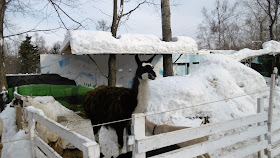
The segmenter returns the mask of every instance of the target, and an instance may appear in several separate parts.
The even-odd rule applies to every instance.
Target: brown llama
[[[95,125],[109,122],[131,118],[132,113],[144,112],[147,105],[149,93],[148,80],[156,78],[156,74],[153,70],[151,63],[155,55],[146,61],[140,61],[138,55],[136,55],[135,58],[138,67],[134,78],[132,88],[117,87],[105,86],[100,86],[86,93],[84,99],[83,105],[85,112],[87,116],[91,121],[92,125]],[[129,135],[130,133],[130,121],[123,121],[118,123],[108,124],[104,127],[110,127],[115,130],[118,138],[119,151],[120,153],[124,144],[123,139],[123,134],[125,127]],[[99,142],[99,133],[101,126],[93,126],[93,129],[96,141]]]

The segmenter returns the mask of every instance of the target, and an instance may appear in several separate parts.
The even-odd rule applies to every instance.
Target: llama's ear
[[[155,55],[151,57],[147,62],[151,63],[156,55]]]
[[[137,65],[142,65],[142,63],[139,58],[137,53],[135,56],[135,58]]]

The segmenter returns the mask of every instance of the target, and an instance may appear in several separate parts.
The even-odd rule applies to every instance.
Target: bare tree
[[[270,39],[273,40],[277,38],[277,34],[277,30],[276,23],[278,19],[279,12],[278,9],[279,11],[280,0],[267,0],[263,1],[257,0],[257,2],[259,5],[268,16],[270,21],[269,29]],[[276,33],[275,35],[274,32],[274,28],[276,29],[275,33]]]
[[[60,53],[61,43],[62,42],[57,41],[59,42],[55,42],[52,47],[50,51],[51,54],[59,54]]]
[[[38,33],[36,33],[32,36],[36,39],[35,40],[33,43],[37,46],[39,53],[40,54],[49,54],[48,48],[47,48],[45,39],[42,35],[41,37]]]
[[[263,1],[257,0],[258,5],[262,8],[265,13],[269,18],[269,36],[270,40],[275,40],[279,39],[277,22],[278,20],[279,14],[280,0],[267,0]],[[277,63],[277,59],[279,60],[279,55],[276,56],[269,56],[266,58],[272,62],[269,63],[272,63],[270,68],[268,68],[269,70],[268,69],[269,74],[271,74],[275,66],[278,66],[279,69],[279,61]]]
[[[260,41],[264,42],[265,40],[265,31],[266,33],[265,26],[268,18],[267,14],[266,14],[258,3],[257,1],[243,0],[242,3],[245,9],[245,17],[248,17],[244,20],[246,21],[245,25],[249,29],[245,31],[248,32],[248,35],[251,35],[251,41]]]
[[[4,58],[4,37],[3,39],[4,33],[4,21],[5,13],[7,5],[11,2],[11,0],[7,1],[5,0],[1,0],[0,5],[0,88],[3,89],[3,86],[6,90],[8,87],[6,79],[6,72]]]
[[[19,13],[31,15],[36,16],[36,12],[38,12],[38,10],[31,8],[34,6],[30,3],[40,3],[40,5],[44,5],[44,7],[48,7],[50,5],[52,6],[60,20],[60,22],[64,28],[69,29],[66,25],[63,20],[62,15],[77,24],[75,28],[78,28],[82,26],[82,24],[74,19],[66,13],[61,6],[66,6],[71,7],[71,5],[76,1],[72,0],[62,0],[58,1],[52,0],[41,0],[40,2],[36,1],[13,0],[1,0],[0,5],[0,89],[2,89],[2,87],[8,88],[6,78],[6,70],[4,60],[4,38],[8,38],[30,32],[47,31],[52,31],[58,29],[62,27],[39,30],[35,28],[37,27],[35,26],[34,25],[34,29],[24,31],[17,33],[4,36],[4,26],[6,26],[5,30],[9,30],[7,27],[7,21],[6,16],[7,10],[8,10],[13,13]],[[46,14],[46,17],[42,18],[43,20],[50,16]],[[41,3],[45,1],[45,5]],[[24,11],[28,10],[28,12]],[[43,10],[39,10],[39,12],[41,11]],[[5,22],[6,19],[6,23]]]
[[[4,53],[5,51],[4,57],[6,69],[6,73],[9,74],[15,74],[19,73],[19,61],[18,52],[14,52],[18,50],[16,50],[13,48],[15,43],[10,43],[6,41],[4,43]]]
[[[163,41],[169,42],[172,41],[172,37],[171,24],[170,20],[171,18],[170,5],[170,1],[168,0],[161,0],[161,11],[162,27],[162,31]],[[169,76],[173,76],[173,67],[172,54],[164,54],[163,57],[163,75],[164,77]]]
[[[106,22],[103,18],[102,20],[99,20],[96,25],[96,30],[107,31],[110,29],[110,26],[108,26],[107,21]]]
[[[116,37],[119,26],[122,19],[122,18],[126,17],[125,21],[126,20],[128,20],[129,16],[142,5],[146,3],[146,0],[144,0],[140,3],[139,3],[132,9],[125,13],[124,12],[124,8],[125,2],[124,0],[120,0],[120,4],[118,8],[118,0],[114,0],[113,3],[113,16],[111,28],[111,32],[113,37]],[[109,57],[108,66],[109,70],[108,75],[108,85],[111,86],[116,86],[116,55],[114,54],[110,54]],[[128,0],[127,2],[129,2]]]
[[[197,38],[201,41],[199,43],[205,41],[209,42],[206,44],[208,48],[213,49],[237,49],[241,41],[237,40],[239,35],[241,35],[241,30],[238,24],[238,18],[237,9],[238,3],[234,3],[231,7],[227,0],[225,0],[221,2],[220,0],[216,0],[215,6],[216,8],[214,9],[209,13],[205,6],[202,10],[202,12],[204,17],[204,21],[199,25]]]

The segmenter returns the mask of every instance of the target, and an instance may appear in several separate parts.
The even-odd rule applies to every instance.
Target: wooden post
[[[16,123],[18,130],[22,130],[23,128],[22,112],[22,108],[19,106],[17,106],[16,109]]]
[[[33,114],[32,112],[28,112],[28,120],[29,134],[31,145],[31,157],[33,158],[37,157],[35,155],[35,148],[34,144],[35,145],[34,141],[35,133],[35,122],[33,118]]]
[[[271,131],[272,133],[271,129],[273,116],[273,111],[274,105],[273,100],[274,102],[275,88],[275,74],[272,74],[271,76],[270,91],[269,103],[268,114],[268,146],[269,144],[268,149],[268,158],[271,158]]]
[[[275,74],[272,74],[271,76],[270,91],[269,103],[268,114],[268,122],[269,132],[271,132],[271,126],[273,115],[273,111],[274,105],[273,101],[274,103],[275,88]]]
[[[83,144],[85,148],[84,147],[83,156],[85,158],[99,158],[100,156],[100,149],[99,145],[95,142],[88,142]]]
[[[262,98],[258,98],[257,101],[257,113],[263,113],[264,111],[264,99]],[[264,156],[264,150],[262,150],[258,152],[258,158],[263,158]],[[258,137],[258,141],[260,142],[264,140],[264,135],[262,135]],[[258,122],[258,126],[264,126],[264,122],[260,122],[259,124]]]
[[[145,114],[141,113],[137,113],[139,114],[133,114],[132,117],[132,123],[133,127],[132,130],[132,135],[136,136],[135,137],[135,142],[133,146],[133,158],[146,158],[146,153],[138,153],[138,146],[137,141],[142,139],[145,138]]]

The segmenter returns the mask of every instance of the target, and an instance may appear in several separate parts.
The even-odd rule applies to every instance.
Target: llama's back
[[[104,86],[100,86],[86,93],[83,104],[84,109],[88,118],[90,118],[93,125],[108,122],[120,120],[130,118],[132,113],[134,110],[137,104],[137,98],[130,88],[116,87]]]

